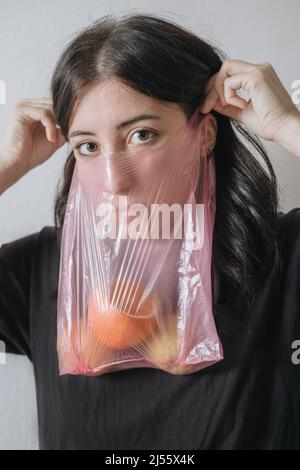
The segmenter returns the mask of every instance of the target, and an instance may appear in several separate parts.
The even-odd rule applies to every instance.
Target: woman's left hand
[[[300,113],[271,65],[267,63],[253,64],[239,60],[225,60],[219,71],[209,79],[205,92],[205,98],[200,110],[204,113],[208,113],[213,109],[222,114],[243,123],[248,129],[261,137],[278,143],[287,148],[290,145],[284,145],[287,138],[287,132],[300,123]],[[246,90],[250,98],[248,102],[235,93],[240,89]],[[299,134],[298,137],[298,147],[299,145]]]

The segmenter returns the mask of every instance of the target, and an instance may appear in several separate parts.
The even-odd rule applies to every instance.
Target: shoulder
[[[28,305],[34,300],[36,303],[39,299],[56,298],[60,259],[59,234],[54,226],[45,226],[38,232],[33,233],[4,244],[0,248],[0,273],[2,290],[6,290],[10,292],[22,292],[23,297],[26,297]]]
[[[278,221],[277,230],[279,246],[282,257],[283,262],[288,260],[292,262],[292,258],[300,260],[300,208],[295,208],[285,213],[281,212],[278,212]]]
[[[297,228],[299,231],[300,221],[300,207],[299,207],[292,209],[285,213],[281,211],[277,212],[278,218],[278,226],[280,230],[286,231],[286,229],[291,230],[297,232]]]
[[[0,247],[0,262],[7,262],[11,268],[14,264],[18,264],[20,268],[33,260],[38,260],[42,258],[46,255],[55,257],[59,256],[58,234],[54,226],[45,226],[39,231],[22,237],[3,244]]]

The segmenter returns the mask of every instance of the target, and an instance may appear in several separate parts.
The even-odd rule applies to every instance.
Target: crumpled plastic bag
[[[213,153],[208,156],[204,150],[207,136],[207,123],[197,108],[192,116],[175,136],[166,138],[157,144],[141,144],[122,152],[107,152],[103,154],[77,158],[67,204],[62,235],[58,295],[57,330],[57,348],[60,374],[97,375],[137,367],[157,368],[173,374],[191,374],[223,359],[222,345],[217,334],[212,311],[211,272],[212,241],[215,212],[215,171]]]

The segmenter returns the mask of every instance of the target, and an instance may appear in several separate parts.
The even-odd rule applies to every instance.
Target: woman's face
[[[164,103],[138,92],[126,85],[116,78],[111,78],[103,83],[95,85],[87,91],[83,95],[76,105],[69,129],[69,138],[77,158],[81,158],[99,155],[109,152],[134,152],[142,147],[150,149],[158,148],[172,138],[186,122],[186,117],[179,105],[171,103]]]
[[[190,156],[194,158],[192,145],[185,146],[185,137],[187,118],[180,106],[175,103],[163,102],[145,95],[131,88],[117,79],[113,78],[89,88],[82,95],[75,105],[69,129],[69,139],[79,166],[79,176],[89,195],[93,194],[93,201],[97,203],[104,200],[120,208],[120,196],[126,196],[127,207],[133,204],[141,204],[149,209],[152,204],[166,204],[170,206],[175,203],[184,204],[193,185],[189,181],[187,164]]]
[[[178,202],[178,184],[175,192],[174,182],[176,171],[179,167],[175,160],[175,153],[170,146],[179,135],[180,129],[184,128],[187,121],[185,114],[178,104],[168,102],[164,103],[143,94],[131,88],[116,78],[112,78],[100,84],[95,85],[84,92],[76,104],[69,128],[69,138],[76,157],[84,171],[89,172],[89,182],[94,177],[94,186],[103,191],[112,203],[112,194],[116,199],[118,195],[127,195],[131,202],[146,203],[153,202],[157,199],[166,203]],[[93,170],[91,165],[87,166],[86,162],[98,161]]]

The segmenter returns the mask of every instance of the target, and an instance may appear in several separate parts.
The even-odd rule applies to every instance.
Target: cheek
[[[147,201],[147,203],[164,203],[169,204],[178,203],[182,204],[186,202],[191,192],[193,184],[191,176],[191,172],[184,163],[185,162],[165,155],[161,158],[156,158],[141,170],[135,173],[134,180],[134,184],[131,189],[130,194],[130,198],[137,202]],[[196,167],[193,171],[195,173]]]

